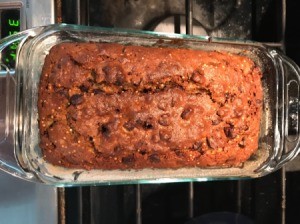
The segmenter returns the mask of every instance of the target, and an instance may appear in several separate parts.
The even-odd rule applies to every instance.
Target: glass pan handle
[[[275,51],[270,52],[276,59],[279,65],[279,72],[281,72],[284,82],[283,90],[284,88],[283,97],[282,110],[283,114],[282,119],[282,126],[284,135],[282,137],[282,144],[283,148],[280,154],[278,154],[273,169],[276,170],[280,168],[285,164],[293,159],[299,154],[300,150],[300,106],[299,102],[300,98],[300,70],[297,64],[287,57],[279,52]]]
[[[1,62],[0,67],[1,67],[0,74],[0,102],[1,106],[0,113],[0,169],[14,176],[19,177],[23,179],[32,180],[34,179],[34,175],[23,170],[18,161],[15,154],[16,145],[16,141],[15,131],[17,126],[16,119],[18,115],[16,105],[16,91],[18,87],[15,76],[15,71],[9,68],[8,64]],[[18,47],[22,47],[24,42],[31,34],[32,30],[28,30],[5,38],[0,41],[0,58],[4,55],[4,50],[10,47],[9,46],[18,44]]]
[[[7,66],[0,62],[0,101],[1,105],[0,110],[0,144],[5,141],[8,136],[9,132],[9,118],[8,120],[9,114],[9,84],[10,74],[14,72],[15,71],[10,71]]]

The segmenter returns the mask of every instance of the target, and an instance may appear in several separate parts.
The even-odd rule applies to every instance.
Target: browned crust
[[[249,58],[222,52],[208,52],[197,50],[147,47],[100,43],[62,43],[52,48],[45,61],[39,87],[38,107],[39,111],[40,147],[42,148],[45,160],[53,164],[66,167],[92,169],[165,168],[221,166],[239,166],[257,150],[262,98],[261,72]]]

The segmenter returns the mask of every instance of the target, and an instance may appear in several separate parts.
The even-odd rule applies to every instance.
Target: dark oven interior
[[[135,223],[139,224],[156,223],[269,223],[298,223],[298,213],[300,206],[296,199],[300,197],[300,172],[300,162],[298,158],[293,163],[270,175],[258,179],[189,183],[150,184],[69,188],[59,189],[59,223]],[[300,3],[295,1],[277,0],[197,0],[175,1],[167,0],[163,1],[157,0],[118,0],[114,1],[106,0],[62,0],[56,2],[56,9],[57,21],[61,22],[94,26],[126,28],[181,33],[189,33],[219,37],[247,39],[263,42],[284,51],[297,62],[300,63],[299,44],[300,28],[297,28],[297,19]]]

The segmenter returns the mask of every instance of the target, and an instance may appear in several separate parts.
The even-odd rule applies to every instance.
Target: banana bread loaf
[[[198,167],[219,167],[240,166],[257,150],[258,146],[262,101],[261,71],[250,58],[223,52],[209,52],[198,50],[137,46],[130,46],[108,43],[62,43],[53,47],[46,57],[40,81],[38,104],[39,115],[40,145],[45,160],[55,165],[73,168],[96,169],[128,169]]]

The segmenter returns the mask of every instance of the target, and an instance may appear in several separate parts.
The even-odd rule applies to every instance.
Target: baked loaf
[[[96,169],[128,169],[198,167],[217,167],[240,166],[257,150],[258,146],[262,101],[261,71],[248,57],[222,52],[209,52],[197,50],[138,46],[129,46],[107,43],[63,43],[54,46],[46,57],[40,80],[38,106],[39,113],[40,145],[45,160],[55,165],[73,168]]]

